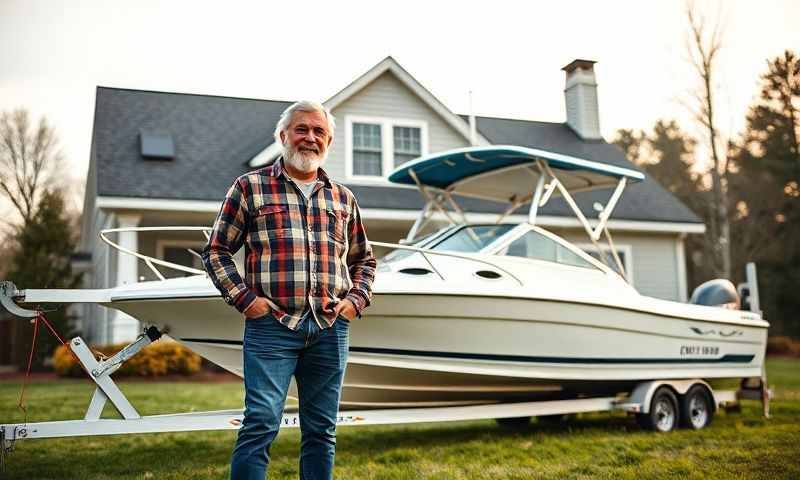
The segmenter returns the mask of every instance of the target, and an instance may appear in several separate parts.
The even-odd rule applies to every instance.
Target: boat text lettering
[[[719,347],[708,346],[690,345],[682,345],[680,348],[680,355],[719,355]]]

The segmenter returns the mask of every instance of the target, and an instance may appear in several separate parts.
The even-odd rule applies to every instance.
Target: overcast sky
[[[476,115],[564,122],[563,66],[578,57],[596,61],[602,131],[608,140],[618,128],[650,128],[657,118],[675,118],[689,125],[685,102],[697,80],[686,60],[685,4],[680,0],[644,1],[486,1],[320,2],[85,1],[0,0],[0,111],[24,106],[37,116],[45,114],[57,130],[70,167],[66,174],[83,183],[88,166],[96,85],[279,100],[311,99],[325,100],[389,54],[455,113],[468,113],[470,89]],[[697,1],[700,12],[724,19],[724,48],[720,61],[721,119],[730,131],[741,130],[743,117],[756,92],[759,75],[765,71],[766,61],[787,49],[800,50],[800,2],[795,0]]]

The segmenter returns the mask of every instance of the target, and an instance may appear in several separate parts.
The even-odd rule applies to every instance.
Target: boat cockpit
[[[414,247],[431,251],[494,255],[524,258],[573,266],[608,271],[606,266],[585,252],[547,230],[526,223],[520,224],[503,223],[499,224],[489,224],[451,225],[409,244]],[[407,250],[394,250],[384,257],[381,262],[391,262],[406,258],[415,252]]]
[[[405,254],[395,251],[383,260],[390,260],[407,257],[409,253],[417,251],[514,256],[588,268],[597,268],[607,273],[614,272],[626,278],[623,264],[616,252],[607,222],[627,183],[644,180],[644,175],[637,171],[537,149],[515,146],[492,146],[457,149],[426,156],[400,165],[388,178],[393,183],[416,186],[427,202],[402,243]],[[560,196],[567,202],[584,228],[596,252],[609,252],[614,266],[604,253],[599,255],[602,263],[574,245],[536,225],[538,211],[552,196]],[[468,214],[456,203],[454,195],[503,203],[509,205],[493,224],[472,224],[468,219]],[[604,188],[613,189],[606,205],[595,204],[599,212],[597,220],[588,220],[572,198],[571,193]],[[518,225],[503,222],[513,211],[530,204],[527,221]],[[450,223],[448,227],[425,234],[442,219]],[[608,243],[607,249],[597,244],[603,235]],[[391,244],[372,243],[378,246],[393,248]]]

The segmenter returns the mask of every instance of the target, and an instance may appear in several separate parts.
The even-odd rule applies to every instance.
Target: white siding
[[[427,121],[429,142],[427,150],[431,153],[444,150],[468,146],[468,140],[449,126],[444,120],[391,73],[387,72],[333,110],[337,123],[337,128],[325,169],[336,180],[345,180],[345,124],[347,115],[371,117],[383,117]]]

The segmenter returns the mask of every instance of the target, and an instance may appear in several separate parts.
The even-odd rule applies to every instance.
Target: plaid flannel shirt
[[[376,261],[368,242],[355,198],[347,188],[330,180],[322,168],[308,200],[284,171],[283,160],[279,160],[269,166],[238,177],[227,193],[202,256],[205,269],[227,303],[243,312],[258,296],[267,297],[273,308],[272,314],[290,329],[295,330],[307,305],[311,307],[322,328],[330,327],[337,318],[332,307],[344,297],[352,301],[359,316],[370,301]],[[243,279],[237,270],[232,257],[244,244],[245,251],[245,275]]]

